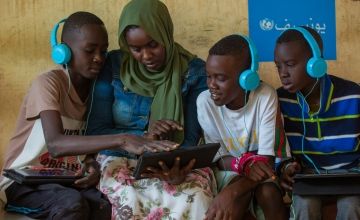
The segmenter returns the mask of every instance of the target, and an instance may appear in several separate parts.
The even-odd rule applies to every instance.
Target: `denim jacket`
[[[124,86],[119,77],[122,51],[118,50],[109,52],[104,68],[96,80],[92,90],[91,101],[89,108],[86,135],[93,135],[123,133],[129,133],[142,135],[147,128],[149,120],[152,98],[139,95],[131,91]],[[182,94],[184,113],[184,126],[185,136],[184,141],[180,146],[189,146],[197,144],[202,133],[201,128],[197,119],[196,100],[198,95],[203,91],[207,89],[206,81],[205,62],[199,58],[195,58],[189,62],[188,72],[182,80]],[[133,155],[123,150],[105,150],[100,152],[102,154],[117,156],[123,156],[133,158]]]

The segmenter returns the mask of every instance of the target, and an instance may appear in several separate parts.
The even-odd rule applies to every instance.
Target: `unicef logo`
[[[265,31],[268,31],[273,29],[274,25],[274,21],[267,18],[263,18],[265,19],[260,20],[259,24],[261,29]]]

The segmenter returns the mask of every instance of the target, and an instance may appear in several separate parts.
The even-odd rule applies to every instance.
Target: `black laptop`
[[[332,173],[310,174],[296,174],[294,177],[293,193],[300,195],[356,195],[360,195],[360,173],[354,172],[347,172],[345,173]]]
[[[11,179],[20,184],[26,184],[30,185],[39,184],[52,183],[56,183],[64,185],[70,185],[74,183],[78,179],[83,177],[77,175],[74,171],[68,170],[61,168],[22,168],[20,169],[4,169],[3,174],[7,178]]]

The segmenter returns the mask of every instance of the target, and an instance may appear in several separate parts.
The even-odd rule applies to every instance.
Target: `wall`
[[[122,7],[129,1],[121,0],[0,0],[0,16],[1,20],[0,33],[0,155],[4,155],[6,145],[10,136],[14,129],[17,115],[22,99],[34,77],[53,66],[50,56],[49,33],[55,23],[75,11],[83,10],[93,12],[103,19],[107,27],[110,38],[110,49],[117,49],[117,36],[118,18]],[[206,58],[208,48],[221,37],[229,34],[238,32],[246,34],[248,22],[247,1],[243,0],[164,0],[172,16],[175,28],[175,39],[186,48],[202,57]],[[338,60],[329,62],[330,73],[349,79],[360,82],[360,57],[358,53],[360,49],[360,0],[355,0],[336,0],[337,43]],[[280,85],[275,70],[275,66],[272,62],[262,63],[260,69],[262,79],[276,87]],[[3,161],[1,157],[0,162],[0,167]]]

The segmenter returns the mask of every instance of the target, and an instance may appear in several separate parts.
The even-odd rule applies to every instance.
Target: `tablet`
[[[206,167],[212,166],[212,161],[220,146],[220,143],[212,143],[210,144],[206,144],[197,146],[187,147],[182,148],[167,152],[150,153],[150,152],[145,153],[141,156],[140,156],[136,167],[134,171],[133,176],[137,179],[141,179],[141,174],[147,172],[146,167],[153,167],[161,169],[158,163],[159,161],[163,161],[170,169],[173,165],[176,157],[180,157],[180,167],[187,165],[192,159],[196,159],[193,169],[201,168]]]
[[[297,174],[294,176],[293,193],[300,195],[347,195],[360,194],[360,173],[352,172],[347,172],[345,173],[337,173],[315,174]]]
[[[77,176],[75,171],[68,170],[61,168],[23,168],[19,169],[4,169],[3,175],[11,179],[20,184],[36,184],[55,183],[67,185],[73,184],[77,179],[82,178],[82,176]]]

